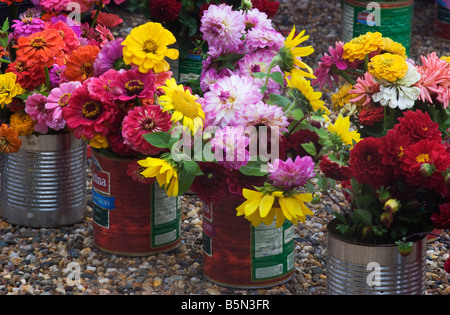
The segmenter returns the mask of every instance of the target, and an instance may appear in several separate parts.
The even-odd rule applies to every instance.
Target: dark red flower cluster
[[[303,148],[302,144],[304,144],[312,142],[315,146],[316,152],[320,151],[322,147],[319,143],[319,136],[316,132],[306,129],[302,129],[293,133],[287,137],[282,137],[279,144],[280,148],[280,159],[285,160],[289,157],[294,158],[297,156],[303,157],[304,156],[311,155]]]
[[[323,172],[326,177],[339,181],[342,181],[349,180],[352,176],[351,168],[347,166],[331,161],[328,156],[322,156],[319,166],[321,171]]]
[[[375,123],[383,121],[384,115],[384,109],[381,107],[375,107],[371,108],[366,108],[362,109],[358,117],[359,123],[364,126],[373,126]]]
[[[431,218],[431,222],[432,221],[434,226],[439,229],[450,229],[450,203],[441,204],[439,208],[440,214],[434,213],[433,214]]]
[[[252,0],[251,3],[252,1],[253,8],[257,8],[258,10],[267,14],[268,18],[272,18],[278,13],[279,5],[280,7],[280,2],[276,0]]]
[[[418,110],[405,112],[404,116],[398,119],[400,121],[384,137],[376,138],[370,137],[362,140],[356,144],[350,153],[349,165],[355,178],[358,182],[367,184],[376,188],[383,186],[389,186],[393,181],[398,179],[413,187],[420,186],[443,195],[448,192],[445,180],[445,173],[450,167],[450,157],[439,130],[439,125],[431,120],[428,114]]]
[[[149,0],[149,4],[150,12],[152,18],[164,22],[171,22],[175,21],[178,17],[181,9],[182,3],[176,0]]]
[[[199,165],[204,175],[200,176],[196,176],[194,181],[190,188],[190,190],[196,193],[201,200],[208,204],[212,202],[218,202],[220,201],[229,194],[227,182],[227,176],[225,172],[225,168],[218,164],[213,162],[198,162]]]

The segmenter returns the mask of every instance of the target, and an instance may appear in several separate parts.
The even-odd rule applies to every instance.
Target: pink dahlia
[[[155,155],[162,151],[162,149],[155,147],[145,140],[144,135],[153,132],[163,132],[168,131],[171,127],[171,116],[166,112],[162,112],[160,105],[145,105],[143,106],[137,106],[130,110],[123,120],[122,127],[122,134],[124,139],[124,143],[130,146],[134,150],[146,155]]]
[[[258,27],[259,28],[254,28],[247,32],[246,39],[246,43],[245,48],[248,53],[252,52],[258,49],[268,49],[277,52],[283,46],[285,38],[283,35],[272,28],[268,28]]]
[[[305,156],[303,157],[297,156],[294,161],[290,157],[285,162],[279,159],[275,159],[273,163],[268,163],[268,168],[269,178],[273,181],[274,185],[281,186],[288,190],[306,185],[307,181],[314,176],[315,176],[314,167],[315,164],[310,156]]]
[[[212,5],[202,14],[200,31],[203,33],[203,39],[207,42],[209,47],[215,46],[223,48],[234,47],[241,44],[241,37],[245,30],[245,20],[244,15],[240,12],[233,10],[231,6],[224,4]]]
[[[66,121],[67,127],[73,130],[75,137],[79,138],[83,137],[89,140],[93,138],[97,134],[104,136],[108,135],[109,126],[114,120],[115,116],[118,112],[117,105],[112,102],[107,102],[94,98],[89,92],[85,83],[84,85],[75,90],[69,100],[69,104],[63,108],[63,116]]]
[[[313,72],[316,77],[312,82],[313,85],[318,85],[321,90],[326,83],[331,91],[334,84],[338,84],[339,77],[335,70],[345,70],[347,67],[347,65],[343,58],[343,49],[344,43],[340,41],[335,43],[335,47],[330,46],[328,50],[329,54],[325,53],[318,65],[320,66]]]
[[[250,30],[254,28],[260,28],[258,27],[267,28],[272,28],[272,23],[270,19],[268,17],[266,13],[262,12],[256,8],[255,8],[244,13],[245,22],[244,20],[246,30]]]
[[[371,75],[367,71],[363,77],[357,78],[356,83],[352,89],[347,92],[356,96],[349,101],[352,103],[363,101],[363,106],[368,106],[372,101],[372,96],[376,93],[380,91],[380,84],[376,83]]]
[[[47,121],[51,119],[50,115],[45,108],[45,105],[47,101],[47,97],[38,93],[34,93],[28,97],[25,103],[25,112],[29,114],[32,119],[36,122],[34,129],[37,132],[44,134],[48,133],[48,126]]]
[[[259,126],[263,125],[280,132],[288,132],[287,126],[290,124],[282,108],[278,106],[274,105],[270,105],[260,101],[254,104],[250,104],[247,106],[238,114],[236,124],[244,127],[251,126]]]
[[[137,69],[133,69],[131,70],[122,70],[118,71],[116,75],[115,80],[111,82],[111,93],[116,100],[126,101],[131,100],[137,98],[153,98],[154,93],[156,89],[155,83],[156,77],[155,73],[151,71],[146,73],[142,73]]]
[[[215,133],[214,137],[211,141],[212,148],[214,151],[214,155],[219,164],[223,165],[226,169],[239,169],[241,166],[246,165],[250,158],[250,154],[248,150],[249,142],[249,137],[244,132],[244,127],[227,126],[222,129],[218,129]]]
[[[52,118],[54,122],[58,123],[51,127],[56,130],[63,129],[65,125],[65,120],[63,119],[62,108],[68,105],[70,97],[75,90],[83,85],[78,81],[74,81],[72,82],[62,83],[59,87],[53,88],[47,98],[47,102],[45,105],[46,110],[52,113]]]

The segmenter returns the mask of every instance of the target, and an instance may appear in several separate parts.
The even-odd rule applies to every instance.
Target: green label
[[[208,236],[204,233],[201,235],[203,236],[202,240],[203,246],[203,250],[208,256],[212,256],[212,238]]]
[[[200,55],[190,54],[189,54],[185,57],[180,59],[179,62],[178,77],[178,81],[184,81],[198,78],[202,71],[202,59]]]
[[[368,10],[366,4],[362,5],[357,5],[344,1],[342,6],[343,18],[343,41],[348,42],[353,38],[369,32],[380,32],[384,37],[388,37],[395,41],[400,43],[405,47],[407,56],[410,54],[412,29],[413,5],[406,5],[394,8],[382,7]]]
[[[109,210],[106,210],[101,208],[97,205],[94,203],[92,209],[93,207],[93,218],[94,222],[100,226],[107,228],[109,228]]]
[[[275,222],[268,226],[264,224],[254,227],[252,225],[252,278],[255,280],[262,280],[274,278],[284,275],[293,269],[294,265],[294,226],[290,221],[286,221],[281,228],[275,228]]]
[[[174,242],[181,236],[181,214],[179,210],[179,202],[178,197],[168,197],[166,191],[155,184],[151,185],[152,193],[152,197],[151,234],[151,241],[152,247],[157,247]]]
[[[437,7],[437,18],[436,16],[437,21],[448,23],[450,23],[450,9],[445,8],[445,7],[438,4]]]

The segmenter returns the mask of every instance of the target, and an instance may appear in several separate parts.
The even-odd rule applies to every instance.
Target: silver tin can
[[[327,284],[327,294],[332,295],[419,295],[424,294],[426,281],[426,252],[427,246],[426,237],[414,242],[411,253],[406,256],[400,255],[397,245],[368,245],[349,242],[341,239],[330,230],[330,226],[335,222],[331,221],[328,227],[328,235]]]
[[[54,227],[72,225],[84,219],[86,212],[86,187],[87,181],[86,144],[83,140],[77,139],[70,133],[63,134],[22,136],[22,146],[18,152],[10,154],[1,154],[1,179],[0,202],[0,212],[3,219],[10,223],[24,226],[37,227]]]

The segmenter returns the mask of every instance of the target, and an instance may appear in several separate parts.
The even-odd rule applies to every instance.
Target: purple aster
[[[104,45],[98,54],[93,64],[94,70],[94,76],[98,76],[102,74],[111,69],[116,69],[117,62],[121,61],[123,57],[123,48],[121,44],[123,40],[122,38],[110,41]]]
[[[20,37],[27,37],[30,35],[40,31],[44,30],[45,25],[44,21],[39,18],[26,16],[19,20],[13,20],[12,28],[14,29],[13,36],[17,39]]]
[[[294,162],[290,157],[285,162],[279,159],[275,159],[274,163],[268,163],[269,178],[273,181],[274,185],[280,186],[284,186],[285,189],[291,189],[301,187],[305,185],[309,179],[315,176],[314,168],[315,164],[310,156],[305,156],[303,157],[297,156]]]

